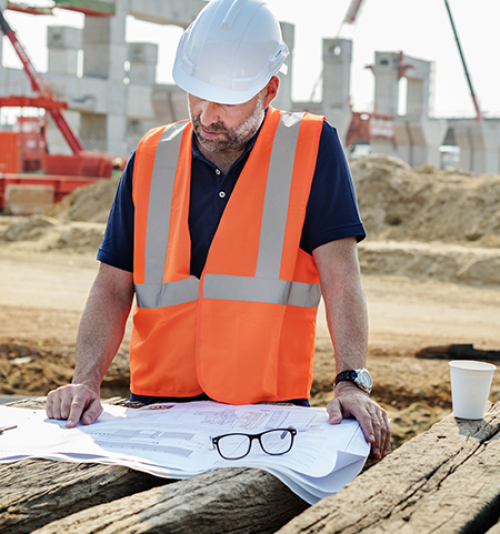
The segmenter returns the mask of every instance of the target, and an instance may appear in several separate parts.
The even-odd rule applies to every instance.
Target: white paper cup
[[[449,361],[451,384],[453,414],[458,418],[476,420],[482,419],[484,415],[491,385],[493,374],[497,367],[490,363],[475,361],[467,361]]]

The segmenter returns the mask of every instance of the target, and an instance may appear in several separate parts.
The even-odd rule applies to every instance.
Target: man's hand
[[[67,420],[66,427],[71,428],[76,426],[80,420],[85,425],[92,424],[99,416],[103,410],[99,397],[99,393],[82,384],[73,384],[63,386],[49,393],[47,397],[46,412],[48,418],[55,419]]]
[[[389,423],[386,412],[365,393],[354,385],[347,382],[342,382],[337,385],[335,389],[335,398],[328,404],[327,408],[330,424],[336,424],[341,423],[342,419],[351,417],[357,419],[367,442],[371,444],[371,450],[374,457],[380,459],[386,454],[389,448],[390,440],[390,430]]]

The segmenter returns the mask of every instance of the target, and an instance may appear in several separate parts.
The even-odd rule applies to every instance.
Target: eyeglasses
[[[217,449],[221,457],[228,460],[237,460],[246,456],[250,451],[253,440],[258,440],[261,447],[264,452],[270,455],[281,455],[289,452],[293,445],[293,441],[297,431],[294,427],[269,430],[258,434],[232,433],[226,434],[211,438],[212,443]]]

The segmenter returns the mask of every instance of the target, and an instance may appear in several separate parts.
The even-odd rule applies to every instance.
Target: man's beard
[[[207,127],[202,126],[200,118],[201,114],[196,117],[194,117],[189,106],[190,118],[197,138],[202,147],[210,152],[214,152],[232,149],[237,149],[253,137],[260,127],[264,118],[263,101],[263,95],[259,94],[252,112],[240,125],[230,129],[221,121],[214,123]],[[208,139],[203,136],[202,130],[210,132],[217,132],[223,134],[220,138],[214,139]]]

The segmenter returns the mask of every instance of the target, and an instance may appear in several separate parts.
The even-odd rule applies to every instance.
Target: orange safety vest
[[[230,197],[211,245],[201,279],[190,274],[190,237],[188,222],[192,149],[191,145],[192,127],[188,120],[150,131],[138,145],[133,174],[133,199],[135,207],[134,278],[136,297],[130,348],[131,391],[138,395],[169,397],[191,397],[205,392],[211,399],[230,404],[238,404],[308,398],[312,382],[317,310],[320,299],[319,275],[313,257],[299,248],[301,233],[315,168],[323,118],[308,114],[288,113],[270,108],[249,157]]]

